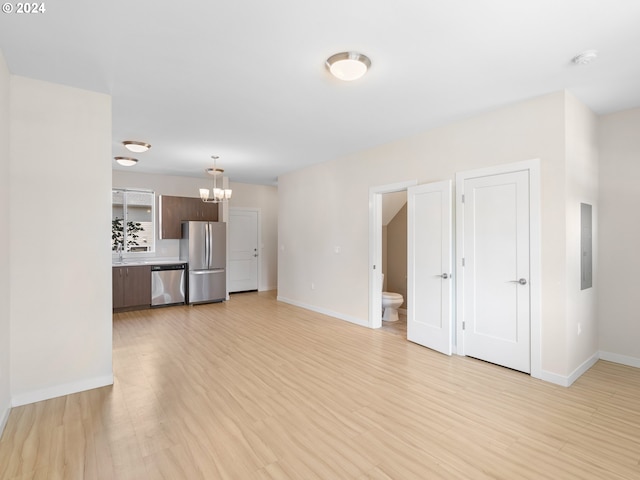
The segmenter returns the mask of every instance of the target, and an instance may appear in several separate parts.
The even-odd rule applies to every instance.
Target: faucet
[[[120,242],[119,244],[118,242],[116,252],[117,250],[119,262],[122,262],[123,260],[123,246]]]

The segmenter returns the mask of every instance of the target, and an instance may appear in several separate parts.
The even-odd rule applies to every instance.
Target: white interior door
[[[229,292],[251,291],[258,289],[258,263],[259,255],[258,210],[230,209],[229,218]]]
[[[451,307],[452,293],[452,282],[451,278],[452,266],[452,189],[450,181],[445,181],[408,188],[408,267],[407,338],[411,341],[449,355],[452,353],[452,344],[453,332]]]
[[[463,232],[457,232],[463,237],[462,251],[458,253],[462,258],[463,288],[463,312],[464,354],[528,373],[531,369],[530,352],[530,219],[529,170],[464,179],[462,186],[462,198]]]

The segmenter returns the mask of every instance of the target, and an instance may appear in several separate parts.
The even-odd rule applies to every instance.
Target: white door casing
[[[448,355],[452,353],[453,334],[452,315],[452,293],[453,289],[452,270],[452,189],[451,180],[408,188],[408,241],[407,338],[411,341]]]
[[[457,303],[458,353],[475,357],[537,376],[540,372],[539,263],[539,161],[530,161],[457,174],[456,178],[457,222]]]
[[[230,208],[229,219],[229,292],[236,292],[258,290],[260,244],[259,235],[259,209]]]

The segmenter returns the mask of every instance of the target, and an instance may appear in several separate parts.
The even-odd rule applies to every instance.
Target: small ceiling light
[[[200,197],[203,202],[208,203],[219,203],[228,201],[232,195],[232,189],[217,188],[217,177],[223,174],[224,170],[216,167],[216,160],[220,157],[216,156],[212,156],[213,162],[213,167],[205,170],[209,175],[213,176],[213,185],[211,189],[203,188],[199,189]]]
[[[114,157],[115,161],[120,165],[128,167],[131,166],[135,165],[138,161],[138,160],[134,158],[128,157],[116,156],[118,157]]]
[[[587,50],[577,55],[571,60],[573,64],[580,65],[586,65],[592,62],[597,58],[598,54],[597,50]]]
[[[353,81],[363,76],[371,66],[371,60],[366,56],[356,52],[341,52],[333,55],[326,60],[325,65],[328,70],[337,78],[344,81]]]
[[[151,145],[147,143],[138,141],[122,141],[123,145],[130,151],[137,153],[141,153],[146,152],[150,147],[151,149]]]

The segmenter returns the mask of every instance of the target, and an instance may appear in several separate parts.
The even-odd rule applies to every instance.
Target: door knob
[[[448,279],[449,278],[449,274],[445,273],[444,273],[440,276],[444,279]]]
[[[525,278],[521,278],[518,280],[514,280],[510,282],[515,283],[519,283],[521,285],[525,285],[527,284],[527,280]]]

